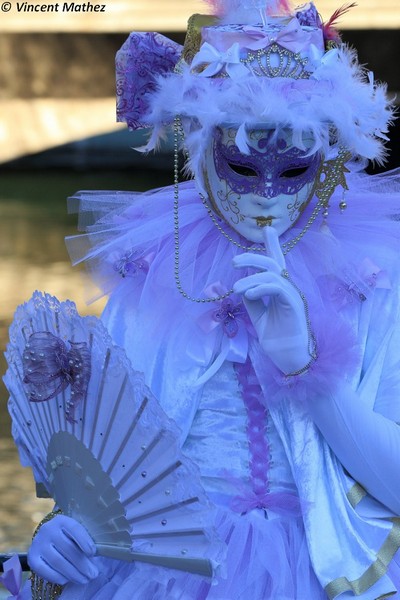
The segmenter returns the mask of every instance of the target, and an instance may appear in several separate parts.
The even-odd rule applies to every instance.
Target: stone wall
[[[63,15],[61,20],[55,22],[56,13],[19,12],[15,14],[17,2],[11,0],[13,7],[9,13],[0,13],[0,164],[27,154],[32,154],[88,137],[116,131],[122,127],[115,123],[114,56],[131,28],[159,30],[183,44],[186,17],[195,10],[204,10],[204,4],[182,0],[172,0],[166,12],[166,0],[154,0],[150,3],[109,0],[106,15],[98,13],[79,13]],[[400,71],[396,63],[400,53],[400,37],[396,26],[400,26],[398,0],[381,0],[379,12],[376,8],[376,0],[363,0],[361,5],[348,12],[342,20],[344,40],[358,49],[360,61],[374,71],[376,78],[388,82],[389,90],[394,93],[400,90]],[[324,16],[330,15],[337,5],[336,0],[320,0],[318,6]],[[392,130],[393,146],[397,152],[400,124]],[[48,7],[37,0],[28,1],[24,4]],[[399,163],[395,154],[391,166]],[[176,32],[168,34],[168,27]]]

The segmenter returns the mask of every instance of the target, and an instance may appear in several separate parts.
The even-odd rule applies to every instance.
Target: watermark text
[[[19,13],[98,13],[102,13],[106,12],[106,4],[100,4],[89,2],[84,2],[82,3],[71,1],[37,4],[30,3],[26,1],[15,2],[13,3],[7,1],[0,4],[0,10],[3,12],[8,12],[13,9]]]

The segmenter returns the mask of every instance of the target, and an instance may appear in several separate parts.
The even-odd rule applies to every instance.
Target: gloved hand
[[[298,289],[283,275],[286,271],[285,259],[279,244],[278,235],[273,227],[264,227],[263,232],[267,252],[270,256],[248,253],[236,256],[232,261],[235,268],[244,268],[248,267],[258,269],[258,273],[245,277],[234,284],[234,292],[243,295],[243,300],[258,337],[260,344],[264,351],[278,368],[285,374],[294,374],[308,365],[312,359],[313,343],[309,324],[307,322],[305,303],[301,297]]]
[[[38,575],[47,581],[63,585],[69,582],[84,584],[98,576],[98,570],[93,561],[96,551],[96,546],[86,529],[74,519],[63,515],[58,515],[42,525],[33,540],[28,555],[28,562],[32,570]]]

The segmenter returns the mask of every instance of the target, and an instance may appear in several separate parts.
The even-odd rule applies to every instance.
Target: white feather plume
[[[201,164],[204,149],[215,126],[224,123],[244,124],[249,125],[263,123],[281,128],[290,128],[300,140],[303,134],[312,134],[315,140],[314,150],[322,148],[327,156],[330,152],[331,131],[333,127],[338,142],[356,156],[383,162],[386,152],[383,142],[394,113],[393,105],[387,98],[385,85],[374,83],[358,63],[354,52],[344,45],[327,53],[321,63],[307,80],[298,80],[280,77],[272,78],[249,75],[238,79],[201,77],[191,71],[190,66],[183,67],[180,75],[172,74],[158,80],[159,89],[152,100],[152,112],[149,120],[155,123],[170,122],[177,114],[187,121],[185,142],[190,154],[190,170],[195,174]]]

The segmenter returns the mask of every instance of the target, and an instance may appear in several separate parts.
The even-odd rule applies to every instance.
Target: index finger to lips
[[[279,243],[279,238],[277,233],[275,229],[271,226],[263,227],[263,234],[265,245],[267,255],[274,259],[279,266],[281,270],[285,269],[286,267],[285,257],[284,256]]]

